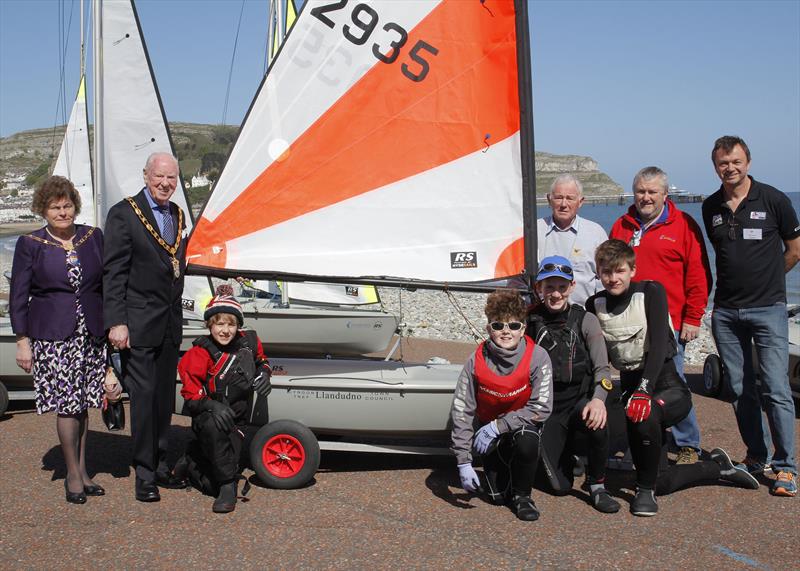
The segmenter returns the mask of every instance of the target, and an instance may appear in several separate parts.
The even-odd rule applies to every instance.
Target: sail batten
[[[219,275],[235,272],[245,275],[338,281],[477,283],[519,275],[525,263],[516,244],[523,236],[523,180],[517,50],[517,14],[512,0],[493,0],[490,12],[482,3],[405,1],[341,6],[308,0],[264,81],[226,166],[189,240],[189,271],[203,270]]]

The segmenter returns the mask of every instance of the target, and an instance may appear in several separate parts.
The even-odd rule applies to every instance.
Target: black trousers
[[[541,437],[542,451],[541,469],[545,472],[547,483],[554,493],[565,493],[572,489],[574,480],[572,455],[577,454],[575,440],[580,434],[587,441],[588,453],[587,477],[590,484],[604,481],[609,450],[609,433],[607,424],[603,429],[595,430],[588,429],[580,414],[590,399],[582,398],[572,407],[554,411],[544,424]]]
[[[209,477],[218,485],[231,481],[240,473],[240,461],[244,436],[239,426],[228,432],[223,432],[218,429],[212,417],[212,413],[205,410],[192,418],[192,428],[197,438],[205,462],[197,461],[198,465],[207,467]]]
[[[124,373],[123,383],[130,397],[130,423],[133,442],[133,465],[137,477],[148,482],[154,481],[156,473],[164,475],[168,474],[169,468],[166,461],[168,446],[168,435],[175,404],[176,376],[178,357],[178,348],[168,335],[160,347],[133,347],[122,353]]]
[[[642,422],[634,423],[626,419],[631,454],[637,469],[637,485],[644,488],[655,489],[665,436],[665,429],[685,418],[690,412],[692,405],[690,392],[678,375],[671,359],[663,368],[652,397],[652,408],[648,419]]]
[[[509,498],[509,494],[524,496],[530,496],[534,477],[539,460],[540,440],[540,428],[533,426],[525,426],[512,433],[505,433],[498,438],[497,446],[487,454],[483,456],[483,466],[489,489],[489,496],[496,504],[504,504]]]
[[[663,441],[655,490],[656,495],[666,495],[692,484],[703,482],[711,482],[720,478],[720,465],[713,461],[699,461],[693,464],[675,465],[669,465],[667,454],[669,447],[665,437]]]

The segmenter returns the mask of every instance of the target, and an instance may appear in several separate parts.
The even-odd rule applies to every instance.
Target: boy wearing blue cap
[[[588,313],[582,306],[570,303],[570,295],[575,288],[574,271],[569,260],[560,256],[548,256],[540,262],[535,287],[540,302],[529,313],[529,330],[536,344],[548,351],[553,367],[553,410],[542,429],[542,464],[550,488],[558,495],[567,494],[573,487],[573,459],[576,452],[576,436],[583,434],[588,442],[588,461],[586,482],[590,490],[590,504],[602,513],[616,513],[621,505],[611,497],[604,485],[609,443],[605,400],[612,387],[609,363],[602,331],[595,315]]]

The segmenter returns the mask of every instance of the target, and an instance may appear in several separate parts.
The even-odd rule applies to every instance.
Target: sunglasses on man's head
[[[503,331],[507,326],[510,331],[517,331],[521,330],[524,325],[522,322],[516,321],[506,322],[494,321],[489,324],[492,330],[497,331]]]
[[[569,266],[560,264],[548,263],[540,266],[538,273],[557,271],[560,271],[568,275],[573,276],[573,269]]]

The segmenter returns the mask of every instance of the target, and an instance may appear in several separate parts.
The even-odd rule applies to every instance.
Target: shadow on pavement
[[[476,497],[482,500],[483,498],[477,495],[460,490],[460,482],[457,475],[457,471],[451,467],[447,468],[443,467],[433,469],[426,479],[425,484],[434,496],[442,500],[455,507],[462,509],[472,509],[476,506],[470,504],[469,500]],[[456,493],[451,492],[451,487],[458,488],[460,491]]]
[[[131,461],[132,457],[132,440],[129,434],[118,432],[108,432],[102,426],[97,430],[89,430],[87,437],[86,460],[88,473],[92,476],[99,474],[108,474],[115,478],[125,478],[132,477]],[[65,479],[67,473],[64,459],[61,448],[57,441],[55,423],[52,424],[53,439],[56,443],[42,457],[42,471],[52,471],[51,480]],[[182,454],[186,444],[192,433],[190,427],[172,426],[170,430],[168,460],[169,467],[173,466],[178,457]],[[43,424],[50,423],[43,420]]]

